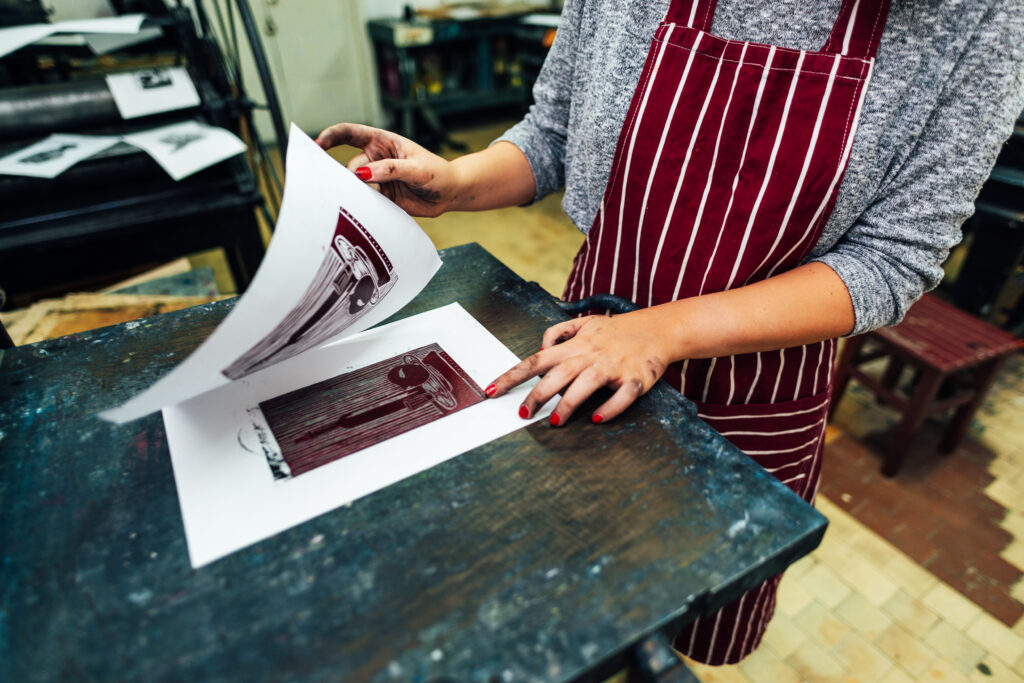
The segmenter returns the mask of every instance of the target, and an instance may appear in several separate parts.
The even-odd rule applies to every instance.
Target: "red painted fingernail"
[[[355,170],[355,175],[361,180],[365,182],[370,180],[372,176],[372,172],[370,168],[363,166],[365,167],[360,167]]]
[[[530,417],[530,411],[526,405],[521,405],[519,409],[519,415],[521,418],[526,419]]]
[[[484,393],[488,396],[493,396],[496,391],[496,385],[492,383],[487,387],[485,388]]]
[[[592,417],[592,422],[595,424],[600,424],[604,419],[602,415],[595,413]]]
[[[561,423],[561,419],[557,413],[552,413],[550,417],[550,424],[553,426],[557,426]]]

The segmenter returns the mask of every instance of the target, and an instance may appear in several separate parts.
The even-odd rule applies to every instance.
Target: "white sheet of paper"
[[[26,176],[42,178],[54,178],[75,164],[115,145],[121,140],[119,136],[95,136],[60,134],[54,134],[41,141],[0,159],[0,174]]]
[[[107,75],[106,80],[122,118],[129,119],[197,106],[202,102],[191,78],[184,67],[167,67],[141,70],[123,73]]]
[[[137,34],[105,33],[86,34],[84,38],[85,42],[95,54],[100,55],[107,54],[134,45],[158,38],[164,34],[161,26],[142,28]]]
[[[14,27],[0,28],[0,58],[23,47],[56,33],[103,33],[138,34],[145,17],[142,13],[117,17],[65,21],[52,24],[32,24]]]
[[[162,411],[165,424],[192,567],[203,565],[438,464],[549,415],[555,400],[526,422],[516,412],[533,384],[523,385],[498,399],[489,399],[289,479],[275,480],[260,447],[249,409],[270,398],[432,343],[438,343],[481,388],[519,361],[517,357],[456,303],[361,334],[291,359],[252,376]]]
[[[228,130],[193,121],[187,121],[124,136],[124,141],[145,151],[176,181],[186,177],[226,159],[245,152],[247,147],[244,142]]]
[[[195,352],[159,381],[124,404],[100,414],[103,419],[124,423],[230,383],[226,371],[237,376],[266,371],[256,367],[270,359],[278,360],[295,355],[299,350],[321,346],[379,323],[406,305],[429,281],[440,266],[440,260],[429,238],[403,210],[356,178],[293,124],[286,157],[287,182],[275,234],[256,276],[233,310]],[[390,279],[384,284],[378,276],[373,291],[359,289],[369,275],[361,275],[355,288],[350,286],[363,262],[353,259],[344,262],[344,273],[325,268],[337,260],[338,231],[344,217],[350,226],[354,221],[370,229],[374,243],[390,265]],[[324,298],[334,292],[344,292],[346,305],[332,308]],[[331,310],[310,327],[302,327],[326,306]]]
[[[21,26],[0,28],[0,58],[21,48],[44,38],[54,33],[55,29],[53,25],[45,24],[33,24]]]
[[[53,32],[62,33],[71,33],[136,34],[140,32],[142,24],[145,19],[145,14],[131,14],[120,16],[60,21],[52,25]]]

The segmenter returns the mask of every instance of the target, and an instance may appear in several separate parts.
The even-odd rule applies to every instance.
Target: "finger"
[[[640,379],[629,379],[624,381],[610,399],[596,409],[592,416],[592,421],[596,424],[608,421],[618,416],[648,390]]]
[[[555,325],[548,328],[545,332],[542,338],[542,348],[546,349],[572,338],[591,316],[587,316],[582,318],[575,318]]]
[[[511,389],[532,378],[546,372],[561,359],[561,354],[556,354],[553,349],[532,355],[511,368],[499,377],[484,390],[488,397],[499,397]]]
[[[325,150],[345,144],[361,148],[366,147],[375,135],[394,135],[383,130],[360,124],[340,123],[329,127],[321,132],[316,141],[319,146]]]
[[[578,407],[597,390],[607,384],[607,377],[597,369],[596,364],[592,364],[581,371],[566,390],[551,416],[550,420],[551,426],[559,426],[565,424]]]
[[[366,165],[370,161],[368,156],[364,153],[360,153],[351,159],[346,166],[348,170],[354,173],[357,169]]]
[[[570,384],[586,369],[588,361],[581,357],[574,357],[556,365],[547,372],[528,394],[524,400],[519,414],[525,418],[531,417],[560,391]]]
[[[422,187],[426,185],[433,179],[433,175],[423,167],[421,163],[415,160],[390,158],[366,163],[363,167],[369,169],[370,175],[362,180],[375,183],[402,182],[413,187]]]

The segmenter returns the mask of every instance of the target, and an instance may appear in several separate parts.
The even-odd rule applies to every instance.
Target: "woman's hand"
[[[458,198],[459,186],[457,170],[454,164],[399,135],[383,130],[359,124],[340,123],[323,130],[316,141],[324,150],[345,144],[360,148],[361,152],[349,162],[348,166],[362,181],[378,184],[380,192],[413,216],[435,217],[450,209]]]
[[[651,314],[654,308],[613,316],[590,316],[571,320],[551,327],[544,333],[542,350],[523,361],[498,378],[485,392],[492,397],[499,396],[520,383],[539,375],[545,375],[528,395],[520,409],[520,417],[528,418],[558,392],[566,389],[550,419],[554,427],[565,423],[582,402],[598,389],[606,386],[615,390],[613,396],[596,410],[590,418],[595,424],[617,417],[634,401],[651,389],[662,375],[671,359],[667,348]]]

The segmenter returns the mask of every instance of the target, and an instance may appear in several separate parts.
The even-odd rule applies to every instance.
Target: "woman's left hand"
[[[499,377],[486,391],[489,397],[497,397],[525,381],[539,375],[544,376],[528,395],[520,409],[520,417],[529,418],[552,397],[560,391],[566,389],[551,418],[551,425],[565,424],[574,411],[597,389],[604,387],[615,389],[614,395],[594,412],[591,419],[595,423],[607,421],[617,416],[653,386],[663,374],[670,360],[665,337],[651,318],[652,308],[614,316],[590,316],[571,320],[551,327],[544,333],[541,351],[529,357]]]

